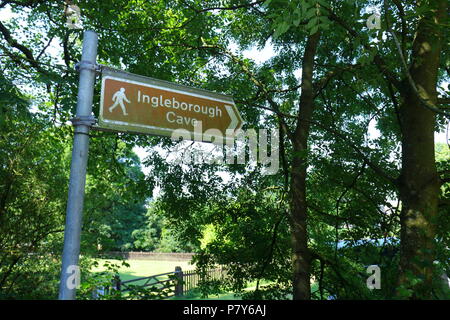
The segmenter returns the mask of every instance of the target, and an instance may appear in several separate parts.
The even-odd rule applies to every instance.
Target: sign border
[[[166,128],[115,120],[104,119],[103,113],[104,109],[104,95],[105,81],[109,79],[143,86],[192,96],[206,99],[228,104],[232,106],[234,113],[241,123],[235,129],[232,137],[226,136],[226,131],[222,136],[212,135],[206,135],[202,132],[202,140],[196,139],[196,134],[195,130],[182,129],[190,134],[192,141],[218,143],[217,139],[222,138],[224,143],[232,139],[237,131],[242,128],[244,122],[236,106],[232,97],[227,95],[217,93],[210,91],[186,86],[166,81],[143,76],[129,73],[124,71],[105,66],[102,66],[101,93],[100,98],[99,121],[99,126],[93,127],[99,130],[103,129],[123,132],[148,134],[167,137],[171,137],[171,133],[178,129]]]

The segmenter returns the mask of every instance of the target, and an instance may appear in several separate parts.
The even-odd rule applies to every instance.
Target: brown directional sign
[[[146,133],[167,136],[171,136],[175,129],[184,129],[191,133],[191,139],[194,132],[201,132],[208,142],[212,137],[221,136],[225,137],[229,128],[233,132],[241,128],[243,121],[231,97],[204,90],[189,87],[169,82],[132,74],[109,68],[104,68],[102,72],[102,82],[99,124],[99,128],[123,131]]]

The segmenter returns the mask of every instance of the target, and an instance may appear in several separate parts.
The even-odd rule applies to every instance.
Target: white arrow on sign
[[[228,127],[229,130],[233,130],[238,129],[237,127],[240,122],[242,125],[242,121],[238,121],[240,120],[237,115],[233,107],[229,105],[225,105],[225,107],[230,117],[231,121],[229,126]]]

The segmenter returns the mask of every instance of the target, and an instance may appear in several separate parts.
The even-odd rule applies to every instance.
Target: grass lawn
[[[122,262],[121,260],[109,259],[97,259],[99,266],[90,270],[93,272],[98,272],[107,271],[103,264],[106,262],[112,263],[120,265],[119,271],[119,275],[122,281],[130,280],[174,271],[176,266],[180,266],[184,270],[194,270],[195,266],[188,261],[161,261],[139,260],[126,260],[130,267],[121,266]],[[199,292],[193,290],[184,297],[178,298],[174,297],[170,299],[179,300],[230,300],[239,299],[231,293],[216,295],[212,295],[207,298],[202,298]],[[139,281],[132,284],[138,285],[142,281]],[[163,276],[158,279],[164,278]]]
[[[190,264],[189,261],[161,261],[139,260],[125,260],[131,266],[129,267],[122,266],[119,269],[119,274],[122,281],[123,281],[165,273],[174,271],[176,266],[180,266],[184,270],[191,270],[195,269],[195,266]],[[107,262],[114,263],[118,265],[121,265],[121,260],[107,259],[98,259],[99,265],[98,267],[92,269],[93,272],[100,272],[105,271],[104,263]]]
[[[93,272],[101,272],[106,270],[103,263],[108,262],[120,265],[119,271],[119,275],[122,281],[125,281],[148,276],[175,271],[175,266],[180,266],[184,270],[194,270],[196,266],[187,261],[161,261],[139,260],[124,260],[131,266],[129,267],[121,266],[122,262],[121,260],[109,259],[97,259],[99,266],[90,270]],[[185,297],[177,298],[173,297],[174,300],[234,300],[239,298],[234,296],[232,293],[226,293],[218,295],[212,295],[207,298],[202,298],[199,292],[193,289],[192,292],[188,293]],[[138,285],[140,282],[133,283]]]
[[[119,270],[119,274],[122,281],[130,280],[174,271],[176,266],[180,266],[184,270],[194,270],[196,266],[191,265],[189,261],[161,261],[139,260],[126,260],[130,267],[121,266]],[[178,298],[173,297],[171,300],[237,300],[241,299],[232,293],[225,293],[217,295],[211,295],[206,298],[202,298],[200,294],[197,290],[193,290],[186,295],[186,296]],[[105,262],[114,263],[120,266],[122,262],[121,260],[107,259],[98,259],[99,265],[98,267],[92,269],[93,272],[101,272],[107,270],[103,265]],[[246,290],[255,290],[255,283],[251,283]],[[312,292],[317,291],[317,283],[312,283]],[[133,283],[138,285],[140,282]]]

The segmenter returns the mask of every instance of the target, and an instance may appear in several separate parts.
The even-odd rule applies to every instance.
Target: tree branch
[[[44,54],[45,50],[49,47],[54,38],[54,36],[52,36],[47,43],[43,48],[36,58],[36,61],[39,61],[40,57]]]
[[[272,233],[272,239],[270,244],[269,247],[267,256],[264,262],[260,272],[257,278],[257,282],[255,291],[259,290],[260,279],[263,277],[265,270],[271,261],[273,257],[273,253],[277,238],[278,234],[278,228],[281,223],[286,216],[286,215],[283,214],[276,222],[273,228]]]
[[[46,0],[30,0],[22,2],[22,1],[7,0],[0,2],[0,9],[6,6],[6,5],[10,5],[12,4],[25,7],[32,7],[40,3],[42,3]]]
[[[391,71],[378,52],[374,57],[375,64],[380,71],[399,91],[403,90],[401,82],[397,78],[395,74]],[[359,33],[354,30],[342,19],[335,14],[330,8],[324,7],[329,12],[329,16],[330,20],[334,21],[346,30],[351,36],[355,38],[359,37]],[[364,48],[368,50],[373,49],[367,44],[363,44]]]
[[[386,20],[387,30],[392,37],[394,41],[397,50],[399,54],[404,71],[409,84],[412,90],[417,97],[421,103],[421,105],[430,110],[434,112],[445,116],[450,118],[450,113],[445,111],[441,110],[434,105],[432,101],[423,97],[419,91],[413,78],[412,77],[410,72],[399,41],[397,37],[393,31],[390,25],[388,15],[388,5],[386,0],[384,0],[384,7]]]
[[[0,20],[0,31],[3,36],[8,43],[13,47],[17,49],[23,53],[28,63],[38,71],[44,74],[48,74],[46,70],[42,69],[42,68],[39,64],[39,62],[35,59],[33,54],[31,50],[25,46],[17,42],[12,36],[10,32],[2,22]]]
[[[348,145],[357,153],[358,157],[365,161],[368,166],[378,175],[388,181],[394,185],[398,185],[397,179],[392,177],[388,174],[380,167],[376,164],[372,162],[368,156],[362,151],[353,143],[349,139],[346,134],[340,131],[330,127],[326,126],[319,122],[315,121],[310,122],[333,134],[344,141]]]
[[[400,20],[401,20],[401,24],[402,32],[401,30],[402,44],[402,50],[404,56],[406,51],[407,29],[407,26],[405,18],[405,13],[404,8],[400,0],[394,0],[393,1],[399,12]]]
[[[334,70],[329,72],[323,77],[315,83],[313,84],[315,93],[314,95],[314,99],[318,96],[319,96],[322,90],[326,88],[326,87],[333,77],[334,77],[341,74],[346,71],[349,71],[358,67],[360,67],[357,65],[348,65],[338,70]]]
[[[214,7],[198,9],[195,8],[184,1],[183,1],[185,5],[189,7],[190,9],[195,11],[197,14],[200,13],[209,11],[220,10],[227,10],[231,11],[243,8],[247,8],[256,6],[256,5],[264,3],[267,0],[259,0],[252,3],[243,3],[245,4],[236,5],[228,7]]]
[[[268,102],[271,107],[271,111],[272,111],[278,114],[280,113],[279,107],[277,103],[273,100],[270,94],[271,92],[266,87],[256,76],[248,67],[245,63],[234,54],[230,51],[220,46],[203,44],[202,46],[196,47],[188,45],[187,46],[193,49],[211,49],[218,50],[218,53],[228,56],[230,58],[239,65],[244,72],[250,79],[263,93],[265,98]],[[290,131],[288,126],[283,117],[280,118],[281,123],[281,127],[286,135],[292,140],[293,135]]]
[[[437,104],[449,105],[450,103],[450,98],[445,98],[443,97],[439,98],[438,96],[437,100]]]

